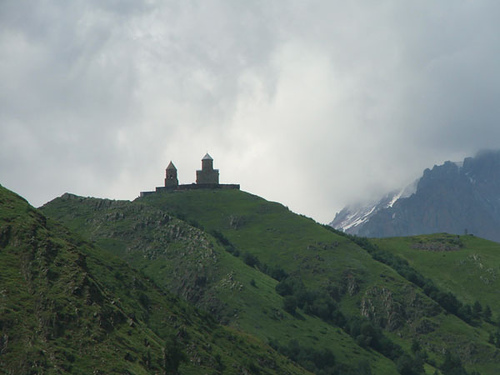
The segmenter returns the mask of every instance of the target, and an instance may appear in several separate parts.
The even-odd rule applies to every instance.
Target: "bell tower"
[[[171,161],[166,169],[165,187],[170,188],[174,188],[178,187],[179,184],[177,176],[177,170],[173,163]]]

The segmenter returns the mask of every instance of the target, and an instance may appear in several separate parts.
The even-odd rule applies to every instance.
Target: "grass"
[[[218,207],[210,195],[200,194],[214,203],[214,207],[207,207],[192,215],[169,207],[167,211],[163,206],[139,199],[125,207],[122,202],[117,202],[116,206],[103,204],[103,209],[93,211],[93,220],[81,220],[80,208],[84,214],[91,207],[96,207],[95,200],[81,201],[77,198],[71,201],[77,205],[67,206],[68,201],[60,200],[45,206],[44,211],[60,219],[114,254],[118,254],[158,284],[191,301],[205,310],[214,312],[219,319],[230,326],[266,341],[277,341],[284,345],[296,338],[304,345],[316,348],[326,347],[333,350],[339,362],[349,366],[363,359],[371,363],[376,373],[395,373],[394,364],[379,354],[359,347],[350,336],[338,328],[333,327],[317,318],[299,312],[300,318],[290,315],[283,310],[283,299],[275,290],[277,281],[264,274],[256,267],[250,267],[243,262],[242,255],[236,257],[227,252],[207,231],[214,229],[237,235],[241,234],[247,244],[234,240],[234,236],[230,237],[237,247],[256,254],[263,263],[281,265],[291,272],[300,265],[306,269],[315,257],[327,256],[327,262],[340,267],[355,252],[369,261],[369,256],[357,246],[315,224],[312,220],[294,215],[280,205],[266,202],[259,198],[244,193],[234,194],[227,192],[236,202],[239,217],[244,216],[244,226],[237,229],[220,228],[203,219],[215,217],[215,222],[225,221],[227,217],[224,211]],[[314,248],[309,249],[311,259],[293,258],[299,251],[289,247],[290,241],[284,241],[284,255],[277,257],[275,250],[269,248],[268,241],[273,240],[280,231],[295,232],[294,227],[290,231],[288,220],[275,224],[271,222],[282,218],[283,212],[287,212],[297,228],[307,225],[301,232],[309,231],[308,236],[294,234],[294,247],[307,249],[312,242]],[[336,264],[328,258],[331,250],[338,247],[346,254],[339,255]],[[172,212],[186,221],[171,218],[160,225],[156,225],[166,212]],[[271,216],[266,223],[260,223],[254,212],[256,202],[258,213],[265,212]],[[198,194],[180,195],[172,194],[173,197],[183,197],[193,205]],[[263,236],[251,234],[260,232],[264,226],[274,228],[274,232]],[[251,237],[258,239],[259,243],[246,247]],[[186,222],[205,228],[205,233],[186,224]],[[227,211],[234,212],[235,206],[227,203]],[[321,284],[311,277],[311,286]],[[338,246],[337,241],[344,242],[346,247]],[[360,263],[355,262],[349,266],[353,269]],[[288,265],[279,258],[291,260]],[[80,226],[91,221],[93,225]],[[328,270],[322,265],[325,275]]]
[[[421,243],[429,243],[433,244],[446,243],[457,238],[455,235],[437,234],[402,238],[381,239],[373,240],[379,247],[403,258],[414,268],[427,278],[431,279],[439,287],[454,294],[464,303],[473,305],[476,300],[484,306],[489,305],[494,313],[496,319],[500,318],[500,300],[496,297],[500,286],[500,244],[469,235],[457,237],[461,245],[459,248],[449,251],[423,250],[415,247]]]
[[[82,374],[147,374],[165,371],[165,358],[173,358],[173,346],[169,344],[172,336],[186,358],[179,368],[183,374],[215,373],[223,366],[226,374],[238,374],[246,371],[251,362],[261,374],[275,373],[259,363],[273,364],[275,370],[287,374],[306,374],[307,372],[280,356],[259,339],[217,324],[211,316],[196,309],[186,302],[162,289],[118,258],[86,242],[63,227],[48,219],[18,196],[0,187],[0,319],[1,340],[0,372],[15,374],[34,373],[59,374],[63,373]]]
[[[229,190],[198,190],[155,194],[129,202],[116,202],[65,196],[46,205],[42,211],[64,222],[83,236],[94,241],[111,253],[120,256],[150,278],[162,288],[167,288],[201,308],[212,312],[230,327],[263,341],[277,340],[283,345],[293,338],[311,347],[332,349],[339,363],[351,366],[364,360],[370,361],[373,374],[396,373],[395,364],[375,351],[363,348],[342,330],[300,310],[294,317],[283,310],[283,298],[275,292],[276,281],[259,270],[259,266],[249,267],[242,259],[245,252],[257,257],[261,265],[282,267],[289,275],[300,278],[308,289],[339,290],[339,308],[345,316],[359,318],[363,315],[384,328],[386,336],[407,350],[415,338],[422,342],[434,364],[440,365],[445,349],[460,353],[473,347],[481,353],[465,359],[469,369],[481,369],[483,374],[495,373],[488,369],[498,366],[495,348],[486,342],[489,326],[473,327],[445,312],[416,286],[407,281],[390,267],[372,259],[371,255],[348,238],[332,232],[308,218],[292,213],[285,207],[241,191]],[[381,247],[404,257],[413,265],[421,261],[422,275],[430,277],[438,272],[441,258],[412,257],[411,239],[393,239],[376,243]],[[495,249],[487,250],[487,246],[465,241],[465,247],[444,254],[447,259],[463,254],[452,261],[461,268],[474,269],[466,265],[469,245],[482,247],[481,259],[491,260]],[[435,281],[437,285],[458,290],[461,284],[450,269],[449,275],[444,272]],[[216,230],[240,252],[240,258],[229,254],[221,243],[209,234]],[[395,315],[404,323],[392,328],[385,324]],[[454,238],[446,238],[445,243],[453,243]],[[480,279],[481,273],[470,275]]]

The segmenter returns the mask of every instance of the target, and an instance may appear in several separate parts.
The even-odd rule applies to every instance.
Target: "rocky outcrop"
[[[361,315],[367,318],[373,323],[379,327],[392,331],[401,330],[404,326],[408,329],[413,332],[424,329],[430,332],[437,327],[428,328],[429,323],[424,327],[422,321],[438,314],[441,310],[437,304],[425,298],[414,288],[406,285],[403,289],[396,292],[384,287],[378,286],[374,286],[366,291],[361,301],[360,309]]]

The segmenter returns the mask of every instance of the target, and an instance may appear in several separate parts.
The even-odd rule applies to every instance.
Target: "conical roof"
[[[207,152],[206,154],[203,158],[202,160],[213,160],[213,159]]]
[[[167,165],[167,170],[177,170],[173,163],[172,162],[171,160],[168,166]]]

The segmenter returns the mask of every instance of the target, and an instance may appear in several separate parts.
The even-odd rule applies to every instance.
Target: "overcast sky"
[[[221,183],[241,183],[241,189],[288,206],[292,210],[327,224],[345,204],[377,196],[419,178],[424,168],[449,160],[458,161],[483,149],[500,149],[500,4],[499,0],[357,1],[236,1],[42,0],[38,1],[0,0],[0,183],[39,206],[66,192],[115,199],[134,199],[142,191],[162,186],[166,167],[171,160],[176,165],[181,183],[193,183],[205,152],[209,152],[220,172]]]

